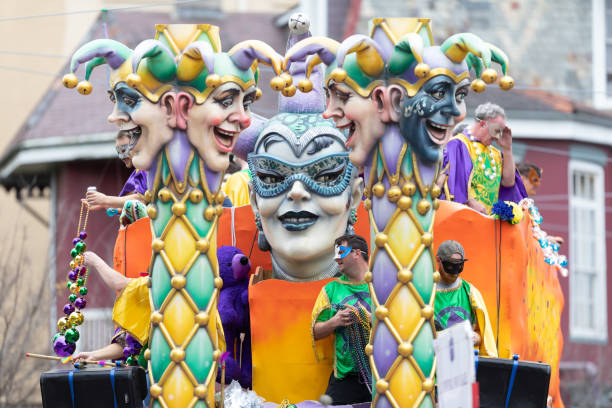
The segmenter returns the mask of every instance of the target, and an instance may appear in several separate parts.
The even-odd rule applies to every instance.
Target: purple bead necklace
[[[83,254],[86,250],[86,245],[84,241],[87,237],[86,228],[89,212],[89,207],[85,202],[81,202],[81,206],[78,226],[77,231],[77,236],[72,241],[73,247],[70,252],[71,260],[69,264],[71,269],[68,273],[66,287],[70,290],[69,301],[63,308],[65,315],[58,320],[57,325],[58,331],[53,338],[53,348],[55,353],[61,357],[66,357],[72,355],[76,348],[76,343],[79,339],[80,335],[76,327],[83,323],[84,317],[80,310],[86,307],[85,295],[87,294],[87,289],[86,285],[88,273],[87,268],[84,264],[84,256]],[[84,208],[85,210],[85,215],[83,219]]]

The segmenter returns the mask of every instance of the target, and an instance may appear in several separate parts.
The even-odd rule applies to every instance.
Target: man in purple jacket
[[[445,174],[443,189],[445,199],[462,203],[484,214],[489,214],[493,205],[498,201],[511,201],[518,202],[527,195],[523,184],[515,165],[512,153],[512,134],[510,129],[505,123],[505,112],[501,107],[490,102],[478,106],[475,112],[476,120],[474,124],[466,128],[449,141],[444,152],[443,173]],[[494,139],[500,147],[501,151],[492,145]]]

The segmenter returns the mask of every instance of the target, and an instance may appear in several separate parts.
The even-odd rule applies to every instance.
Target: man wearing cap
[[[438,332],[464,320],[469,320],[474,330],[474,345],[479,348],[480,356],[498,357],[490,321],[484,301],[481,294],[475,286],[460,278],[465,262],[464,250],[461,244],[453,240],[448,240],[441,243],[438,249],[436,258],[440,279],[437,286],[435,304],[435,324]]]
[[[366,240],[362,236],[346,234],[335,240],[336,252],[335,259],[342,275],[324,286],[319,295],[313,309],[312,320],[312,336],[315,341],[331,335],[335,335],[335,358],[334,371],[331,375],[326,393],[331,397],[334,405],[338,405],[368,402],[372,400],[370,366],[364,351],[370,335],[372,305],[367,283],[363,280],[368,269],[368,248]],[[313,342],[318,359],[316,342]]]

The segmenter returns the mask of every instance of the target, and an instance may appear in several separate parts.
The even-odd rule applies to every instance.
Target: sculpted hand
[[[97,191],[88,191],[86,194],[86,201],[88,205],[91,210],[97,210],[106,208],[109,205],[107,204],[108,200],[106,195]]]
[[[506,150],[511,150],[512,146],[512,134],[511,129],[507,126],[502,130],[502,134],[498,142],[499,145],[503,150],[508,151]]]

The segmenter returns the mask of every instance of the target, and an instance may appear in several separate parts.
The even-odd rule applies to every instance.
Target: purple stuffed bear
[[[232,246],[223,246],[217,249],[220,276],[223,280],[223,286],[219,295],[218,308],[224,331],[228,354],[225,360],[226,367],[225,378],[226,385],[230,383],[232,379],[238,380],[243,388],[250,388],[252,384],[251,344],[248,293],[249,272],[251,267],[249,260],[240,249]],[[220,369],[216,378],[220,381]],[[241,342],[241,333],[245,334]]]

